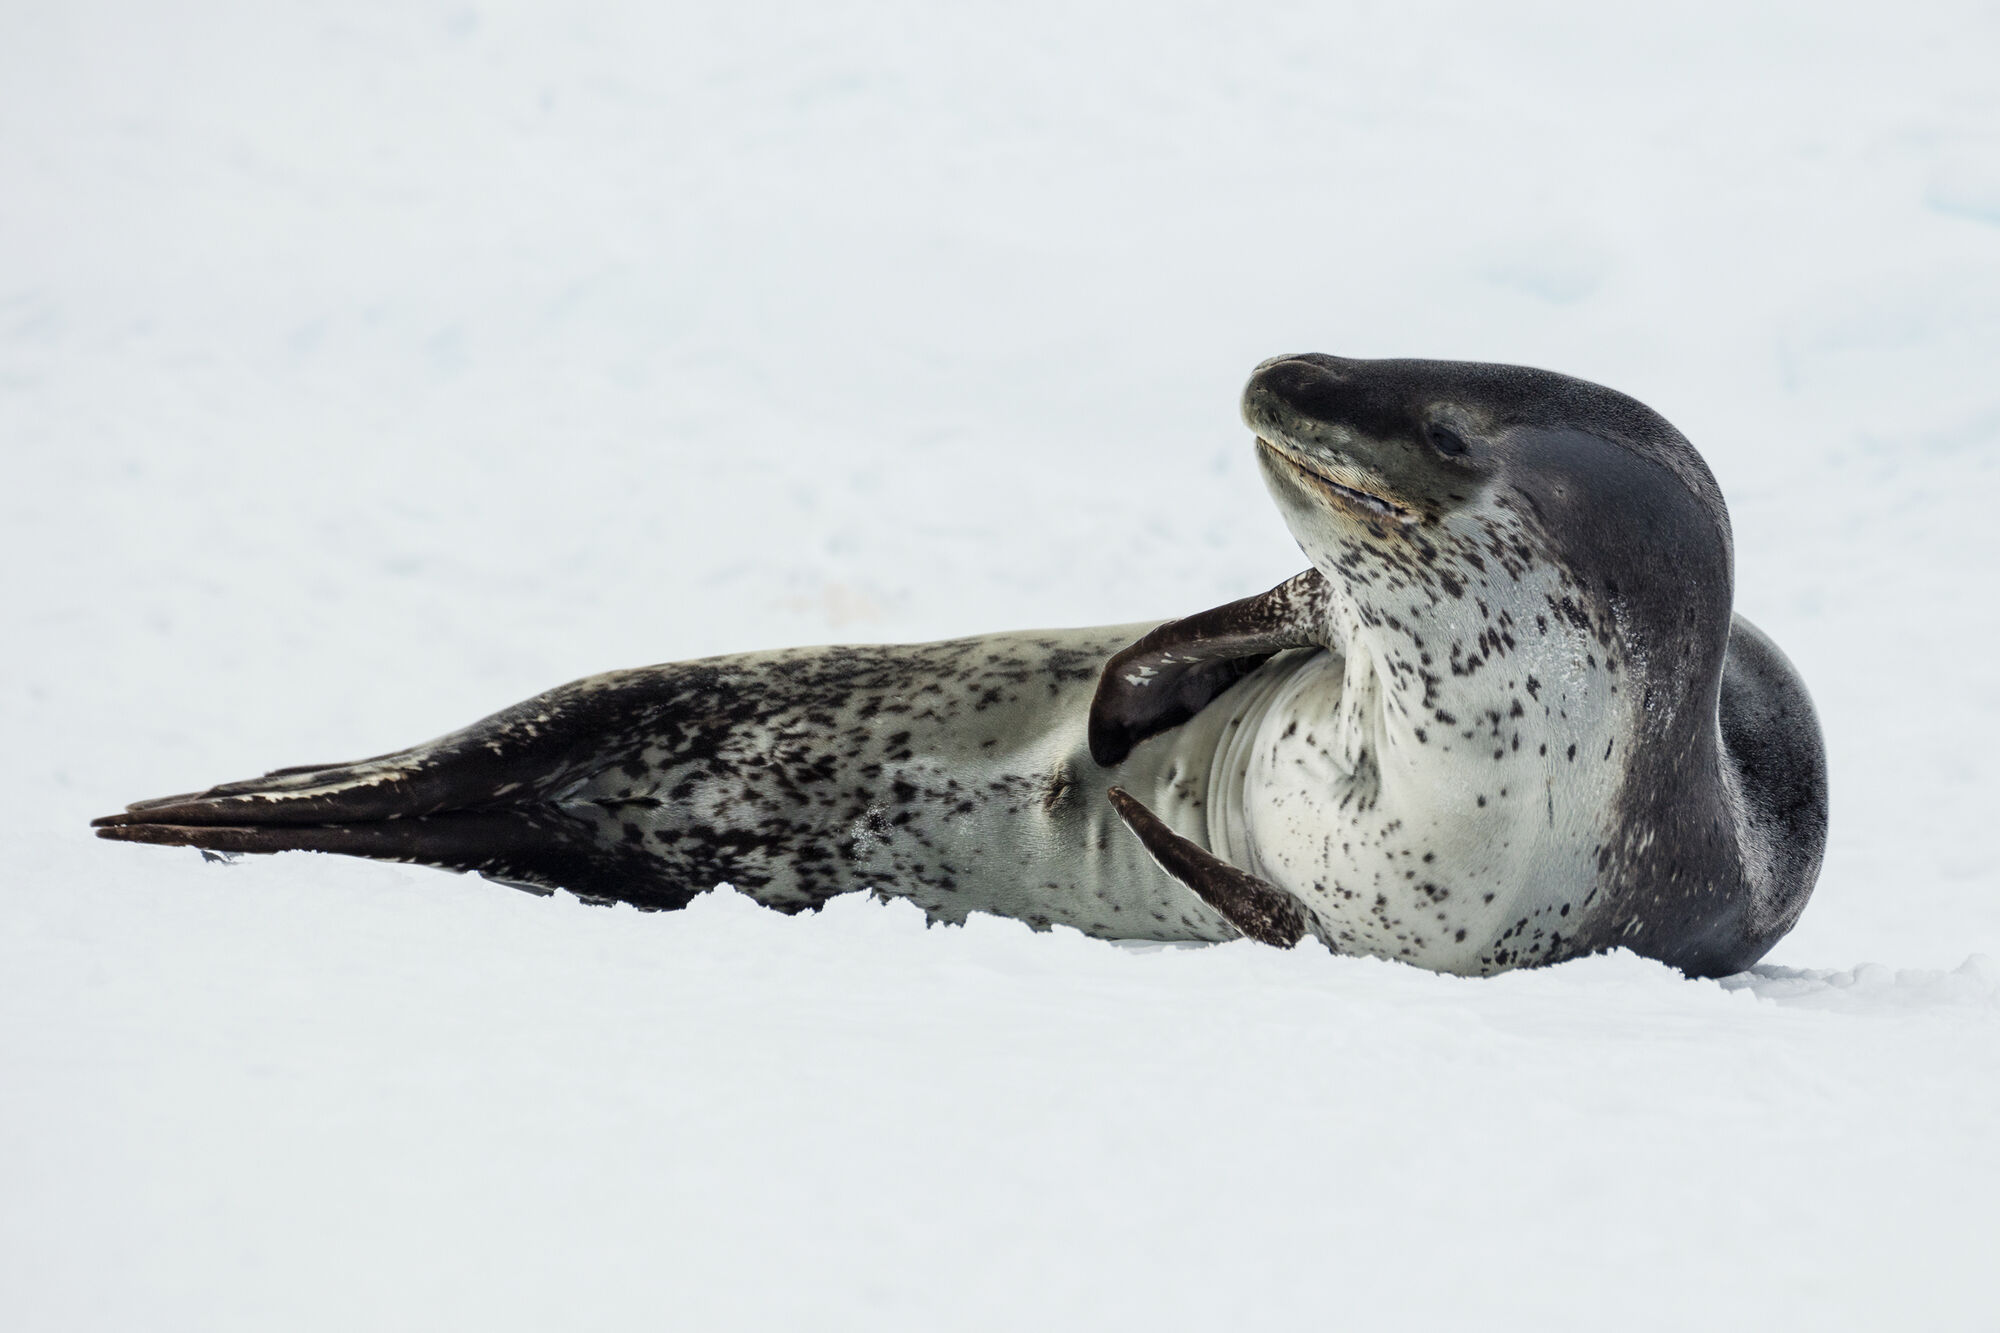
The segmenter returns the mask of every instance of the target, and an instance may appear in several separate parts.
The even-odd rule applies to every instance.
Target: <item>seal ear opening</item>
[[[1124,760],[1140,741],[1189,721],[1213,700],[1280,650],[1321,645],[1330,591],[1318,570],[1309,570],[1264,593],[1163,624],[1107,660],[1088,714],[1088,743],[1094,761],[1108,768]]]

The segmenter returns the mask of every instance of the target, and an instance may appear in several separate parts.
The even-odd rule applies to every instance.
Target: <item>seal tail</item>
[[[662,864],[636,847],[613,801],[585,791],[591,779],[619,759],[602,748],[610,718],[642,722],[658,691],[637,673],[616,673],[562,687],[425,745],[346,764],[297,766],[192,793],[136,802],[122,812],[92,821],[98,836],[112,840],[241,854],[307,849],[466,871],[541,892],[566,889],[584,898],[661,909],[684,907],[694,892],[666,877]]]

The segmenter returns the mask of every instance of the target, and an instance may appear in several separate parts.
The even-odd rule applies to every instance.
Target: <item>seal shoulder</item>
[[[1718,699],[1718,724],[1729,793],[1740,830],[1745,868],[1752,890],[1745,927],[1765,949],[1792,927],[1810,895],[1824,854],[1828,823],[1828,776],[1824,741],[1816,711],[1797,669],[1769,637],[1739,613],[1733,617]]]

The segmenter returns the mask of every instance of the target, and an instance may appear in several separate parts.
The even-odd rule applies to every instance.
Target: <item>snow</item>
[[[2000,446],[2000,15],[1978,3],[1897,6],[1211,5],[160,6],[75,1],[11,12],[0,54],[0,554],[7,624],[0,1012],[0,1308],[17,1329],[656,1326],[771,1328],[1445,1326],[1576,1328],[1990,1326],[2000,1162],[2000,884],[1991,850],[2000,726],[1990,512]],[[1738,606],[1786,648],[1814,690],[1832,754],[1833,832],[1821,888],[1797,929],[1754,974],[1699,984],[1627,955],[1476,983],[1305,950],[1125,948],[984,918],[952,930],[862,898],[787,920],[722,891],[673,916],[597,909],[425,871],[295,855],[228,865],[90,839],[84,822],[139,797],[407,744],[588,671],[736,649],[1176,615],[1274,585],[1301,563],[1257,481],[1233,398],[1256,360],[1300,350],[1526,361],[1608,382],[1659,408],[1705,451],[1736,518]]]

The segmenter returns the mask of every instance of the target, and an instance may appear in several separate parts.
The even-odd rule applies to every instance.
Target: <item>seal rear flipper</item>
[[[345,824],[549,801],[643,746],[665,717],[689,712],[689,697],[714,671],[692,666],[621,671],[585,678],[538,695],[438,739],[402,750],[344,764],[284,767],[254,779],[224,783],[199,792],[134,802],[122,813],[92,821],[100,829],[128,824],[183,825]]]
[[[1162,869],[1193,891],[1247,937],[1277,947],[1292,948],[1306,935],[1308,927],[1307,909],[1298,899],[1256,876],[1224,862],[1189,839],[1176,834],[1148,808],[1119,787],[1111,787],[1107,794],[1114,808]]]
[[[294,850],[327,852],[476,873],[498,881],[544,893],[562,888],[590,901],[625,901],[643,909],[673,909],[686,906],[695,892],[664,877],[665,864],[628,843],[604,840],[589,822],[554,807],[502,808],[339,824],[183,824],[132,821],[98,825],[98,836],[117,841],[188,847],[223,853],[269,853]]]
[[[1207,704],[1280,650],[1322,645],[1330,591],[1318,570],[1309,570],[1264,593],[1161,625],[1109,659],[1102,672],[1089,714],[1088,741],[1093,760],[1105,768],[1121,762],[1140,741],[1190,720]]]
[[[694,894],[682,883],[669,881],[670,866],[638,851],[614,801],[579,790],[641,749],[673,717],[683,720],[703,704],[702,690],[713,685],[714,669],[696,665],[615,672],[571,682],[426,744],[347,764],[293,767],[183,795],[141,801],[92,823],[100,837],[120,841],[189,846],[223,852],[322,851],[478,872],[500,880],[652,908],[682,907]]]

